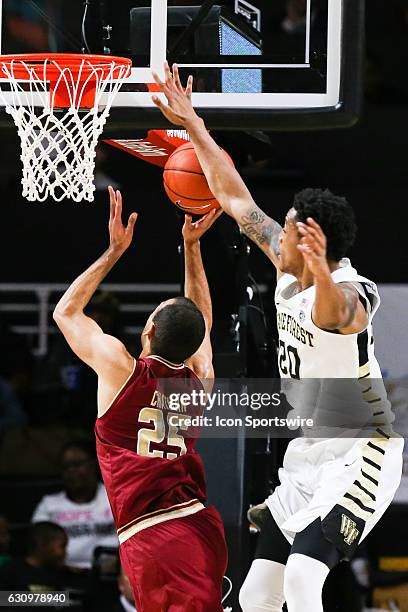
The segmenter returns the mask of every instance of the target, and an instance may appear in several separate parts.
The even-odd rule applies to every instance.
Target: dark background
[[[271,146],[260,145],[248,135],[219,133],[213,134],[233,155],[257,203],[271,216],[282,221],[296,191],[305,186],[326,186],[337,193],[347,196],[354,207],[359,227],[358,240],[352,252],[354,262],[362,273],[380,282],[404,282],[406,278],[407,251],[405,230],[408,219],[406,200],[407,176],[407,121],[405,97],[401,96],[400,102],[392,100],[367,102],[361,122],[356,127],[343,131],[270,134]],[[94,204],[66,202],[29,203],[20,197],[20,164],[17,138],[12,129],[1,133],[2,236],[0,243],[0,254],[3,264],[0,276],[2,282],[67,282],[100,254],[107,244],[108,197],[103,193],[97,193]],[[177,249],[179,224],[177,214],[163,191],[161,170],[111,148],[103,169],[120,184],[123,192],[125,215],[136,209],[140,214],[133,247],[109,278],[113,282],[175,282],[179,276]],[[254,254],[251,265],[259,281],[267,277],[270,265]],[[246,162],[244,149],[253,155],[270,157],[269,162],[240,166],[240,159]],[[218,224],[230,237],[235,232],[229,219],[224,219]],[[215,247],[206,255],[217,260],[218,273],[223,274]]]
[[[407,119],[408,83],[405,72],[408,56],[408,3],[404,0],[370,0],[367,7],[367,43],[364,111],[359,125],[347,130],[310,133],[269,133],[270,144],[262,143],[251,134],[214,132],[214,137],[230,152],[259,205],[270,215],[282,221],[296,190],[306,186],[328,187],[339,194],[347,196],[355,209],[359,227],[358,239],[351,255],[360,272],[378,282],[405,282],[407,257],[405,230],[408,218],[406,199],[407,171]],[[107,247],[107,195],[98,191],[94,204],[66,202],[28,203],[20,197],[20,165],[17,133],[11,128],[1,130],[0,181],[2,196],[0,256],[3,263],[0,274],[0,282],[26,282],[31,281],[68,282]],[[120,151],[101,145],[106,154],[102,170],[122,186],[126,212],[140,211],[134,246],[108,278],[113,282],[177,281],[179,274],[177,251],[179,222],[175,211],[163,192],[161,171]],[[226,245],[233,242],[236,231],[230,219],[223,219],[212,237],[208,236],[206,253],[212,285],[216,291],[218,278],[228,272],[228,257],[224,257]],[[266,281],[271,274],[270,264],[255,252],[251,259],[251,267],[258,281]]]

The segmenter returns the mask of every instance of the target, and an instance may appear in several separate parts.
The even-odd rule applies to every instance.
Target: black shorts
[[[277,562],[286,565],[289,555],[295,553],[302,554],[320,561],[327,565],[331,569],[334,567],[342,560],[343,556],[332,542],[329,541],[324,535],[320,518],[317,519],[309,525],[301,532],[297,533],[292,546],[287,540],[281,531],[270,513],[262,526],[255,555],[255,559],[264,559]]]

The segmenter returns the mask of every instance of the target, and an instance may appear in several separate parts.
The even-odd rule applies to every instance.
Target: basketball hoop
[[[11,115],[17,127],[21,142],[21,159],[23,163],[23,196],[30,201],[43,201],[50,197],[59,202],[66,197],[78,202],[84,200],[93,201],[95,188],[93,181],[95,162],[95,148],[109,114],[113,101],[123,82],[131,73],[131,60],[119,57],[75,54],[26,54],[26,55],[0,55],[0,77],[9,81],[11,91],[6,98],[0,84],[0,95],[3,99],[6,112]]]

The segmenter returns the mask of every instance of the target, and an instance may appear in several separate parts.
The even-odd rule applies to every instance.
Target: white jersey
[[[44,496],[41,500],[33,513],[32,522],[49,521],[56,523],[65,529],[68,536],[68,541],[66,563],[70,566],[82,568],[92,568],[94,549],[98,546],[105,546],[118,547],[118,540],[114,526],[113,517],[104,485],[99,482],[96,495],[93,500],[87,503],[78,504],[70,500],[64,491],[54,494]]]
[[[279,367],[282,380],[282,389],[297,416],[312,418],[313,425],[303,429],[303,436],[290,442],[279,474],[280,484],[266,502],[276,522],[290,543],[298,533],[320,516],[325,536],[341,550],[346,558],[351,558],[358,544],[374,526],[391,502],[400,482],[403,440],[392,432],[393,413],[387,398],[380,368],[374,354],[372,321],[380,302],[376,284],[358,275],[348,259],[342,259],[339,268],[332,273],[334,283],[352,283],[360,295],[368,315],[368,327],[360,333],[346,335],[322,330],[313,323],[312,314],[316,291],[314,285],[299,293],[297,281],[293,276],[286,274],[279,279],[275,295],[279,336]]]
[[[380,303],[379,295],[375,284],[367,279],[358,275],[347,258],[340,261],[340,267],[331,274],[334,283],[351,282],[360,294],[366,306],[369,319],[369,323],[366,330],[358,334],[344,334],[325,331],[314,324],[312,318],[312,309],[315,301],[316,287],[312,286],[301,292],[297,292],[297,279],[286,273],[279,279],[276,289],[275,298],[279,336],[279,368],[281,378],[358,378],[369,373],[372,378],[381,378],[381,372],[374,354],[374,345],[372,329],[372,319]]]
[[[372,321],[380,303],[377,287],[373,282],[359,275],[347,259],[342,259],[339,268],[332,273],[334,283],[351,282],[359,293],[368,315],[368,327],[360,333],[344,334],[324,330],[313,324],[312,313],[316,291],[314,286],[297,293],[297,280],[293,276],[286,274],[279,279],[275,296],[279,337],[279,350],[278,361],[282,382],[282,389],[296,414],[289,415],[314,419],[314,431],[308,430],[307,435],[328,437],[339,434],[330,427],[354,430],[373,425],[387,425],[393,422],[394,418],[382,379],[381,371],[374,354],[374,343]],[[318,430],[321,426],[325,427],[326,432]]]

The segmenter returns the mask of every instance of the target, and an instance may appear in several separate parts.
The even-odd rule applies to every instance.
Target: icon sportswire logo
[[[344,540],[347,545],[352,545],[360,533],[355,522],[346,515],[342,514],[341,528],[340,531],[343,536],[344,534]]]

